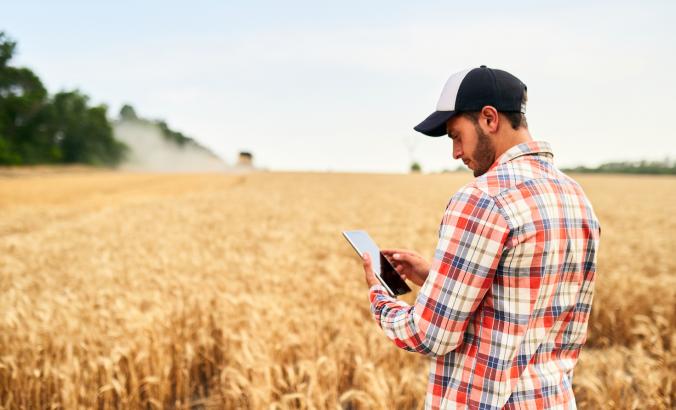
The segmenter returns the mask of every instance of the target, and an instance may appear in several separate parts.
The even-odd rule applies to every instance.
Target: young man
[[[453,158],[462,160],[474,173],[475,179],[463,187],[451,198],[442,219],[437,247],[431,263],[412,251],[393,249],[381,251],[390,259],[401,276],[422,287],[412,307],[389,296],[373,274],[368,256],[363,260],[373,316],[385,333],[400,348],[430,356],[431,364],[425,409],[576,409],[572,387],[573,369],[585,341],[593,294],[600,226],[591,205],[579,185],[554,167],[550,144],[532,140],[525,120],[526,86],[514,76],[504,71],[482,67],[453,74],[445,85],[435,111],[414,129],[429,136],[449,135],[453,144]]]

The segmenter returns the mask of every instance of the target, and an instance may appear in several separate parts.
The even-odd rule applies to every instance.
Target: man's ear
[[[482,121],[486,125],[487,131],[493,133],[497,132],[499,125],[499,118],[498,111],[492,106],[484,106],[480,112]]]

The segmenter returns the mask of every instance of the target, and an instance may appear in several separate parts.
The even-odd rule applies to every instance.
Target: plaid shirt
[[[450,199],[441,223],[438,243],[428,277],[421,289],[413,306],[390,297],[381,285],[373,285],[370,290],[371,311],[386,335],[400,348],[430,356],[431,364],[425,408],[532,409],[570,409],[576,407],[572,386],[573,369],[585,340],[593,293],[600,226],[591,206],[579,185],[554,167],[551,150],[548,143],[531,141],[513,147],[504,153],[487,172],[462,188]]]

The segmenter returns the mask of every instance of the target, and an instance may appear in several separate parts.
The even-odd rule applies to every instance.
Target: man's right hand
[[[407,279],[419,286],[422,286],[428,275],[431,265],[427,260],[417,253],[413,251],[401,249],[384,249],[380,251],[392,264],[402,278],[403,279]]]

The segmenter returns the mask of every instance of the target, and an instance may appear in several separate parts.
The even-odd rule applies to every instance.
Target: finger
[[[414,258],[411,254],[405,253],[401,253],[397,252],[392,255],[392,256],[394,260],[399,262],[400,263],[406,263],[410,264],[413,262]]]
[[[402,266],[398,264],[399,265],[394,265],[394,269],[399,273],[402,273],[403,269],[404,270]]]
[[[381,249],[381,252],[384,254],[393,255],[391,254],[398,253],[411,253],[413,252],[405,249],[393,248],[389,248],[387,249]]]
[[[405,271],[413,268],[413,266],[408,261],[404,261],[400,260],[395,262],[391,265],[399,272]]]
[[[403,249],[388,249],[386,250],[381,250],[381,254],[382,252],[384,256],[392,257],[397,254],[402,255],[408,255],[413,256],[417,255],[415,252]]]

